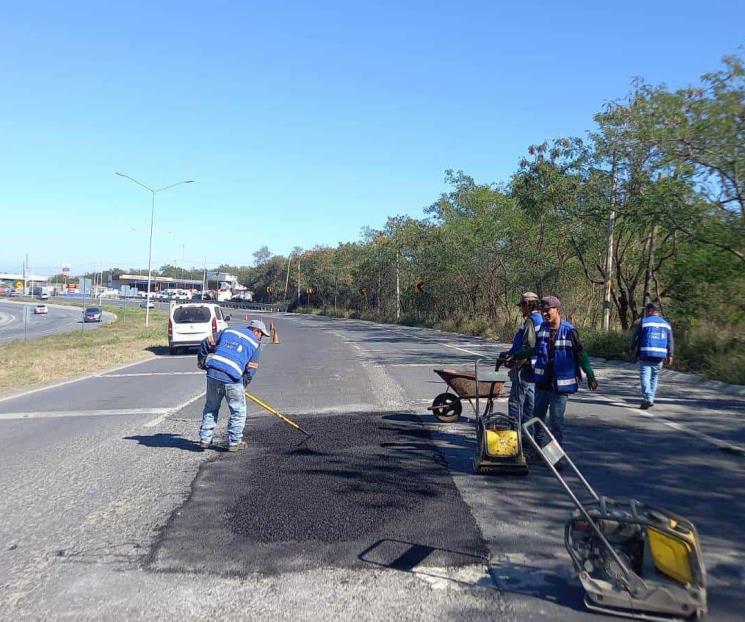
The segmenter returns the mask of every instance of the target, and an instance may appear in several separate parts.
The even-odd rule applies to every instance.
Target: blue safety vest
[[[206,357],[205,366],[209,369],[216,369],[226,374],[236,382],[240,382],[247,366],[251,367],[251,362],[259,349],[259,343],[252,331],[247,328],[230,328],[221,332],[215,350]]]
[[[667,358],[671,331],[671,326],[667,320],[660,316],[653,315],[642,318],[641,323],[641,330],[639,350],[639,357],[643,359],[660,361]]]
[[[513,339],[512,346],[509,352],[516,352],[522,349],[522,343],[525,323],[524,325],[524,321],[520,328],[516,333]],[[529,317],[533,322],[537,333],[540,326],[543,322],[543,316],[537,311],[533,311]]]
[[[520,370],[523,382],[534,382],[532,371],[535,367],[536,363],[536,357],[532,356],[530,360],[531,364],[530,368],[527,366],[523,366]],[[525,322],[516,333],[513,339],[512,345],[510,352],[517,352],[523,348],[523,339]],[[529,317],[533,323],[537,333],[543,321],[543,318],[539,311],[533,311]]]
[[[573,325],[566,321],[562,320],[554,341],[553,376],[549,377],[549,355],[550,325],[547,321],[542,323],[537,333],[537,355],[533,373],[536,382],[545,382],[549,380],[553,381],[555,390],[560,393],[573,393],[578,390],[577,375],[577,365],[574,353],[572,338]]]

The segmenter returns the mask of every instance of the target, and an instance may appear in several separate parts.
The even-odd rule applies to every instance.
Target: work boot
[[[211,446],[211,440],[209,441],[200,440],[199,445],[202,450],[207,449]]]
[[[643,401],[640,406],[640,409],[645,410],[649,409],[651,405],[651,403],[647,401]]]
[[[239,443],[231,445],[228,446],[228,451],[231,452],[235,452],[243,450],[247,448],[247,443],[243,441],[239,442]]]

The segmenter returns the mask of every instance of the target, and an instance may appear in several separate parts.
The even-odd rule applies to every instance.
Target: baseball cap
[[[536,302],[540,299],[536,293],[530,291],[522,293],[518,305],[519,306],[525,302],[529,302],[536,301]]]
[[[649,301],[645,306],[645,309],[650,310],[658,311],[658,313],[661,309],[660,305],[658,303]]]
[[[247,326],[250,329],[256,329],[260,331],[264,336],[270,337],[272,335],[268,331],[265,325],[262,321],[258,320],[250,320]]]
[[[541,299],[541,308],[554,308],[561,309],[561,305],[560,301],[557,297],[553,296],[546,296]]]

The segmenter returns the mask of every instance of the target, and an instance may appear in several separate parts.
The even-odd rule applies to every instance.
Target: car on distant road
[[[102,309],[99,307],[87,307],[83,313],[83,322],[101,322],[102,318]]]
[[[140,308],[148,308],[152,309],[156,307],[155,306],[154,301],[153,303],[151,298],[151,301],[144,300],[139,304]]]
[[[169,350],[171,354],[175,354],[182,348],[198,346],[206,337],[228,328],[229,315],[225,315],[219,305],[211,303],[196,303],[190,302],[181,304],[174,303],[170,307],[168,326],[168,334]]]
[[[39,294],[39,299],[42,300],[49,300],[50,296],[48,293],[44,292],[43,292]]]
[[[47,305],[43,304],[37,304],[34,308],[33,313],[36,315],[44,315],[48,314],[48,309]]]
[[[7,291],[7,296],[10,297],[17,297],[18,295],[18,294],[15,290],[11,289]]]

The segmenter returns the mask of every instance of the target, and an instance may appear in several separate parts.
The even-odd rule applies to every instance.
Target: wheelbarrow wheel
[[[441,393],[433,400],[432,407],[432,412],[439,421],[444,422],[454,422],[458,420],[462,411],[462,404],[457,396],[450,393]]]

